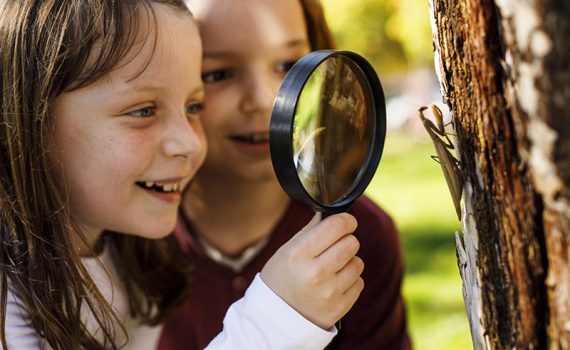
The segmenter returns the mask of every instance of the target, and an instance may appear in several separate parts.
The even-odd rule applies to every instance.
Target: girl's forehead
[[[111,76],[115,79],[120,77],[127,80],[136,78],[146,71],[149,65],[157,55],[168,55],[179,37],[188,38],[196,44],[196,50],[201,51],[201,42],[197,29],[197,23],[186,7],[181,8],[156,2],[146,6],[137,6],[124,14],[115,18],[108,18],[111,14],[103,17],[95,24],[92,31],[85,31],[96,35],[82,35],[98,39],[84,44],[79,35],[74,39],[73,46],[81,46],[88,51],[88,56],[85,60],[74,58],[70,60],[77,63],[80,68],[79,78],[75,77],[70,86],[71,90],[83,86],[90,85],[107,80]],[[172,33],[177,23],[184,23],[183,36],[182,32]],[[99,24],[105,23],[111,21],[113,31]]]
[[[221,0],[191,0],[188,5],[198,21],[205,48],[214,49],[230,46],[247,46],[248,43],[252,43],[273,45],[303,38],[306,36],[306,25],[300,1],[293,0],[243,0],[237,1]]]
[[[92,87],[103,86],[110,86],[127,91],[135,86],[160,85],[169,85],[165,78],[179,60],[183,59],[183,66],[193,71],[193,67],[200,66],[202,49],[201,42],[196,23],[190,14],[164,5],[158,5],[150,21],[144,19],[144,13],[139,20],[141,24],[138,28],[137,36],[124,56],[113,68],[108,74],[92,84]],[[93,56],[95,60],[98,56],[96,50]],[[183,51],[185,52],[184,57],[179,54]]]
[[[191,46],[195,51],[202,52],[201,41],[197,28],[197,25],[189,13],[180,11],[164,5],[155,5],[156,9],[149,21],[148,14],[142,14],[139,19],[138,31],[136,34],[136,38],[123,59],[117,66],[115,70],[121,70],[124,76],[143,74],[148,70],[153,68],[153,61],[170,57],[184,44]]]

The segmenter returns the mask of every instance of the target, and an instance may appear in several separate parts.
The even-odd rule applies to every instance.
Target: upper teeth
[[[257,143],[258,142],[264,142],[268,140],[269,138],[267,133],[258,133],[256,134],[250,134],[246,135],[234,136],[235,139],[245,140],[245,141]]]
[[[179,183],[176,182],[174,183],[159,184],[152,181],[145,181],[144,184],[145,187],[150,188],[154,187],[158,187],[162,189],[162,191],[167,192],[177,191],[180,187]]]
[[[251,137],[251,139],[255,142],[263,141],[267,140],[267,135],[265,134],[253,134]]]

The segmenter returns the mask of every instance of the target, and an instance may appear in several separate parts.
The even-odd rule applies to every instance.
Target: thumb
[[[309,230],[314,227],[319,223],[321,222],[322,218],[322,213],[320,212],[316,212],[312,218],[297,234]]]
[[[299,231],[294,235],[292,237],[289,241],[295,241],[300,240],[303,235],[308,231],[309,231],[316,226],[322,221],[322,213],[320,212],[316,212],[309,222]]]

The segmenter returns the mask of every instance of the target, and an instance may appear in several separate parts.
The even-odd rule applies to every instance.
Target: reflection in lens
[[[351,191],[357,181],[371,149],[374,129],[373,106],[371,94],[363,73],[350,59],[343,57],[331,57],[322,62],[311,75],[301,92],[296,109],[293,134],[293,156],[299,178],[305,189],[313,199],[322,204],[331,204],[341,199]]]

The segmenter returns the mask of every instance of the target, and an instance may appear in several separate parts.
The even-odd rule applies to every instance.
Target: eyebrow
[[[128,90],[139,92],[155,92],[160,91],[166,89],[166,86],[156,85],[132,85],[130,86],[124,90],[130,91]],[[198,85],[200,86],[197,86],[191,91],[190,96],[200,95],[200,94],[204,95],[204,86],[202,85]]]
[[[233,51],[227,50],[210,50],[208,51],[204,50],[203,57],[212,58],[223,58],[230,57],[234,55]],[[305,39],[294,39],[275,46],[275,48],[294,48],[298,47],[309,46],[309,42]]]

